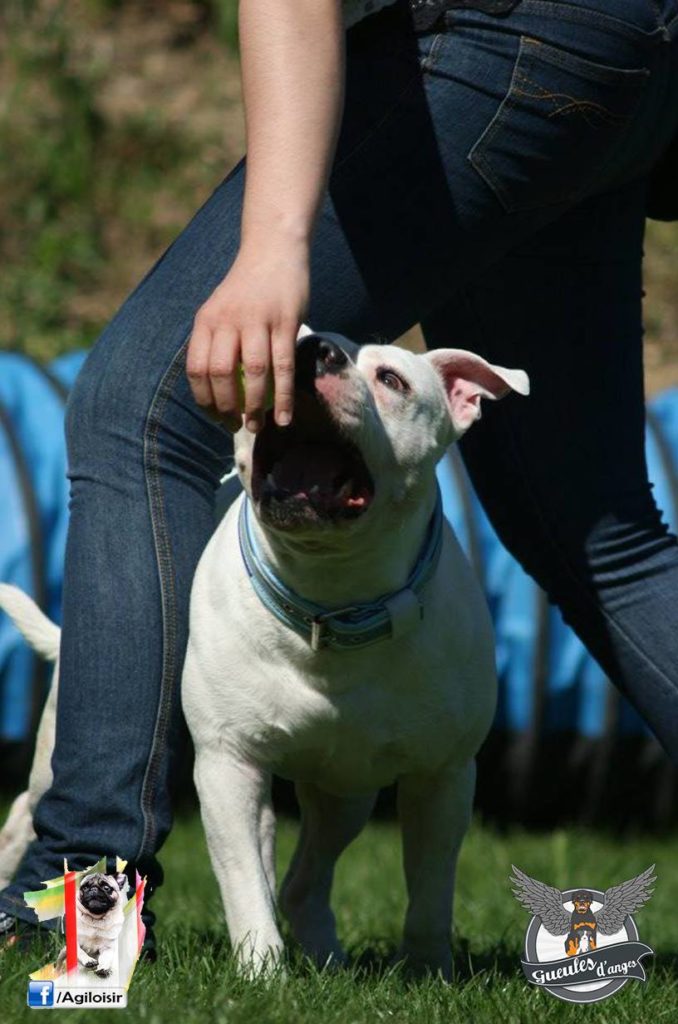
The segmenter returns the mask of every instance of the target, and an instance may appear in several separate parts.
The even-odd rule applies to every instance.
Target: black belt
[[[520,0],[408,0],[409,6],[412,13],[412,22],[416,32],[424,32],[433,27],[447,10],[460,8],[480,10],[485,13],[498,15],[507,13],[514,9],[520,2]]]

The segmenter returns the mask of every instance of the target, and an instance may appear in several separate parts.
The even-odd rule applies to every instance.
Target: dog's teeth
[[[353,486],[353,482],[351,478],[342,485],[337,494],[337,497],[340,499],[348,498],[352,492]]]
[[[266,477],[265,483],[269,486],[273,488],[275,487],[275,483],[274,479],[273,474],[269,472]]]
[[[320,492],[320,488],[318,484],[315,484],[310,488],[309,493],[311,495],[316,495]]]

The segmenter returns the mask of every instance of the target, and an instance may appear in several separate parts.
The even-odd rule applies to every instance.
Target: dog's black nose
[[[345,352],[334,342],[326,339],[322,339],[318,347],[316,365],[317,373],[321,374],[324,372],[334,372],[344,367],[348,364],[348,358]]]
[[[358,352],[359,346],[350,340],[335,334],[313,334],[305,337],[297,344],[295,379],[296,386],[313,392],[315,379],[329,373],[339,373],[347,367],[352,357]]]

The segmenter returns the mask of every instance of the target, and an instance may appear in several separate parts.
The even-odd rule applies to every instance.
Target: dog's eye
[[[400,375],[390,368],[386,367],[379,367],[376,373],[377,380],[392,390],[406,393],[410,391],[410,386]]]

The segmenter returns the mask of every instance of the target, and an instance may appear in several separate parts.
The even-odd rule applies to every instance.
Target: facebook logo
[[[27,1001],[29,1007],[38,1008],[52,1007],[54,999],[54,983],[51,981],[29,981]]]

